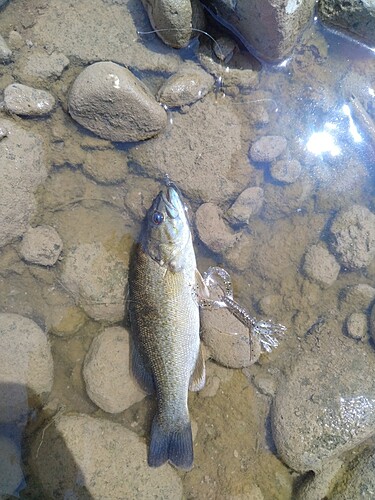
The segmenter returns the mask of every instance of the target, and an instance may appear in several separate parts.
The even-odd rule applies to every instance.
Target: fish
[[[166,185],[155,198],[144,219],[139,240],[133,250],[129,267],[128,304],[130,325],[131,369],[135,378],[145,391],[156,396],[156,412],[152,422],[148,458],[149,467],[158,467],[168,461],[179,470],[191,470],[194,460],[191,424],[188,407],[188,389],[195,391],[202,389],[205,383],[205,363],[200,341],[199,289],[203,284],[203,279],[198,271],[187,211],[178,188],[168,180]]]

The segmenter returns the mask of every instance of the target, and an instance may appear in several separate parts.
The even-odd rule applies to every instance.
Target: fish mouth
[[[169,183],[166,188],[166,190],[161,191],[161,199],[165,206],[168,216],[172,218],[176,218],[179,214],[179,207],[181,204],[181,195],[179,190],[176,185],[169,181]]]

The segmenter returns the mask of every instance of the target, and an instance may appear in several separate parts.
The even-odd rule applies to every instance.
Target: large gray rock
[[[125,301],[125,288],[127,277],[127,267],[124,262],[127,256],[122,259],[112,252],[108,251],[102,243],[86,243],[71,249],[64,260],[64,266],[62,276],[62,282],[89,316],[98,321],[103,320],[111,322],[119,321],[124,317]]]
[[[17,115],[26,116],[41,116],[49,114],[55,106],[55,98],[48,92],[40,89],[36,89],[19,83],[15,83],[6,87],[4,91],[4,101],[6,110]]]
[[[0,317],[0,423],[13,422],[22,417],[26,416],[30,410],[39,406],[43,397],[51,391],[53,380],[53,359],[46,334],[32,320],[16,314],[2,313]]]
[[[94,339],[86,356],[84,364],[83,373],[87,392],[91,400],[98,406],[105,411],[111,413],[119,413],[145,397],[145,393],[140,388],[136,382],[132,377],[130,371],[129,354],[129,334],[124,328],[118,327],[112,327],[106,329]]]
[[[360,205],[355,205],[350,208],[342,211],[336,216],[330,228],[332,240],[331,245],[340,263],[349,269],[358,269],[368,266],[375,256],[375,214],[365,207]]]
[[[60,416],[37,434],[31,450],[31,464],[33,476],[42,487],[48,498],[60,499],[73,498],[89,500],[138,498],[148,500],[158,498],[168,500],[178,500],[182,498],[182,483],[176,472],[168,465],[156,469],[148,467],[146,456],[146,445],[138,436],[121,425],[102,419],[95,418],[83,415]]]
[[[323,21],[359,38],[369,44],[375,44],[375,4],[373,1],[359,0],[349,0],[344,2],[340,0],[321,0],[319,3],[319,12],[320,16]]]
[[[213,11],[228,24],[238,31],[247,41],[251,50],[253,50],[262,58],[269,61],[276,61],[286,57],[292,49],[300,33],[312,17],[316,0],[241,0],[234,2],[230,0],[217,0]]]
[[[110,62],[100,62],[89,66],[78,76],[71,88],[69,95],[69,112],[76,121],[102,138],[114,141],[138,141],[147,139],[156,135],[166,126],[167,120],[166,112],[156,101],[146,86],[127,69],[117,64]]]
[[[48,176],[44,161],[43,140],[39,135],[24,129],[10,120],[0,119],[0,169],[2,181],[0,185],[0,221],[0,247],[20,236],[25,232],[35,211],[36,206],[35,199],[33,194],[37,187]]]
[[[375,433],[375,361],[373,352],[370,346],[356,343],[352,340],[344,337],[337,327],[336,321],[321,327],[321,333],[312,335],[307,341],[308,349],[301,355],[287,378],[278,384],[272,415],[273,435],[279,455],[292,468],[301,472],[310,470],[319,471],[331,460],[352,449]]]

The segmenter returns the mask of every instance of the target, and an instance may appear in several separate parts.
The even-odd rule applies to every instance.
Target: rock
[[[134,498],[150,499],[159,498],[174,500],[182,499],[182,486],[181,481],[174,469],[168,465],[158,468],[150,468],[147,464],[145,443],[135,434],[119,424],[81,414],[81,415],[62,416],[56,419],[38,433],[32,446],[31,461],[32,474],[42,487],[48,497],[58,499],[73,498],[98,500],[106,498],[117,499]]]
[[[371,337],[375,342],[375,303],[372,307],[370,317],[369,329]]]
[[[155,136],[165,128],[167,121],[165,110],[155,101],[154,97],[144,84],[127,69],[117,64],[110,62],[99,62],[89,66],[77,77],[70,90],[69,97],[69,111],[71,115],[78,123],[104,139],[123,142],[144,140]]]
[[[55,106],[55,99],[49,92],[42,90],[32,88],[21,84],[15,83],[6,87],[4,91],[4,101],[6,110],[17,115],[26,116],[44,116],[49,114]]]
[[[363,313],[352,313],[348,318],[346,324],[346,328],[348,335],[352,338],[356,340],[363,340],[367,337],[368,325],[367,316]]]
[[[45,395],[51,391],[53,382],[53,361],[50,348],[46,334],[32,320],[16,314],[1,313],[0,318],[0,423],[13,422],[27,415],[29,411],[39,406]]]
[[[367,284],[360,283],[362,284],[353,285],[345,288],[340,295],[341,296],[340,307],[341,310],[351,307],[352,311],[357,310],[362,310],[363,313],[369,308],[372,302],[375,298],[375,288]]]
[[[21,465],[21,452],[13,441],[9,438],[3,435],[0,435],[0,498],[8,498],[8,495],[14,495],[18,497],[18,492],[20,488],[24,483],[24,478]]]
[[[167,173],[179,187],[186,197],[199,201],[207,201],[221,203],[247,187],[249,166],[245,157],[242,166],[238,157],[241,151],[242,144],[240,135],[241,125],[237,112],[229,106],[217,106],[214,96],[207,95],[205,99],[192,105],[188,113],[173,113],[173,125],[168,128],[168,133],[146,142],[139,144],[128,152],[130,165],[135,165],[136,171],[153,178],[161,178]],[[225,122],[225,141],[222,140],[223,128]],[[246,168],[246,176],[242,175]]]
[[[261,351],[260,342],[256,336],[252,336],[251,345],[249,341],[249,330],[226,309],[209,310],[203,309],[201,312],[201,320],[202,338],[204,343],[208,348],[212,359],[226,367],[235,368],[241,368],[249,366],[255,363],[259,358]]]
[[[306,479],[298,489],[297,491],[295,500],[318,500],[330,497],[330,493],[332,490],[336,477],[343,466],[343,462],[339,459],[335,459],[331,462],[327,463],[322,471],[312,476],[309,474]]]
[[[250,149],[250,156],[253,161],[258,162],[270,162],[277,159],[286,149],[287,145],[287,142],[285,138],[281,136],[263,136],[257,140],[253,143]]]
[[[292,216],[293,213],[308,212],[313,210],[314,206],[312,193],[314,188],[312,181],[306,178],[302,178],[291,184],[287,184],[279,185],[271,183],[266,183],[264,187],[264,205],[262,214],[265,218],[277,220],[286,216]]]
[[[91,177],[97,182],[105,184],[116,184],[122,182],[126,179],[128,172],[126,157],[124,156],[123,151],[113,150],[95,151],[97,150],[87,152],[83,165],[83,169],[84,173]]]
[[[162,86],[158,92],[157,97],[158,100],[169,107],[179,107],[192,104],[197,101],[203,98],[207,93],[213,89],[214,83],[213,77],[196,65],[189,65],[185,64],[182,69],[170,77]]]
[[[304,257],[303,270],[310,279],[317,282],[323,287],[327,287],[333,284],[336,280],[340,270],[340,266],[332,254],[321,244],[317,244],[309,247]]]
[[[196,213],[196,226],[199,237],[211,251],[218,253],[223,253],[234,245],[238,239],[238,235],[233,232],[223,219],[221,210],[217,206],[212,203],[203,203],[198,209]]]
[[[46,326],[51,333],[60,337],[69,337],[75,335],[86,322],[87,318],[83,311],[80,308],[73,305],[64,305],[51,308],[49,310],[46,319],[45,317]]]
[[[299,177],[301,173],[302,166],[298,160],[278,160],[272,164],[271,169],[271,174],[273,178],[277,181],[289,184],[295,182]]]
[[[177,2],[173,0],[141,0],[148,14],[152,26],[154,30],[161,29],[156,33],[166,44],[176,48],[181,48],[187,45],[191,37],[194,33],[192,28],[202,28],[204,24],[202,8],[197,0],[180,0]]]
[[[232,224],[248,224],[251,217],[259,212],[261,208],[263,203],[264,197],[263,189],[259,187],[251,187],[244,190],[238,197],[232,205],[225,214],[225,218]]]
[[[125,288],[127,277],[127,255],[119,257],[113,253],[107,251],[102,243],[85,243],[73,248],[64,259],[64,266],[61,279],[64,285],[71,293],[87,314],[92,318],[98,321],[116,322],[123,319],[125,306]]]
[[[375,6],[372,2],[357,0],[350,0],[343,3],[337,0],[323,0],[319,2],[319,13],[322,21],[330,25],[337,27],[342,30],[351,34],[370,45],[375,44]]]
[[[320,326],[320,333],[312,334],[306,342],[306,350],[299,357],[289,375],[278,384],[272,415],[273,436],[280,458],[293,469],[302,472],[312,470],[316,472],[322,470],[327,462],[354,448],[374,434],[375,430],[375,366],[373,350],[365,343],[355,343],[342,335],[336,320]]]
[[[363,268],[370,264],[375,255],[375,214],[365,207],[360,205],[355,205],[350,208],[341,211],[334,219],[330,229],[331,235],[331,245],[333,250],[342,266],[346,267],[351,270]]]
[[[299,35],[313,16],[315,0],[240,0],[236,2],[229,0],[219,0],[215,2],[214,17],[223,19],[223,24],[230,29],[236,30],[247,40],[248,50],[254,52],[261,58],[270,61],[277,61],[286,57],[292,49]]]
[[[49,81],[54,81],[60,78],[65,69],[69,66],[70,62],[68,58],[63,53],[56,51],[49,53],[42,50],[36,49],[27,52],[27,55],[21,56],[17,62],[15,74],[19,79],[31,85],[43,85]]]
[[[12,52],[7,45],[3,37],[0,34],[0,63],[6,63],[10,60],[12,56]],[[1,6],[1,1],[0,3],[0,8]]]
[[[91,345],[84,362],[83,374],[86,385],[86,389],[89,396],[92,401],[103,410],[110,413],[118,413],[123,411],[145,397],[145,393],[140,388],[136,382],[131,376],[130,370],[129,337],[128,331],[120,327],[112,327],[106,329],[92,341]]]
[[[28,262],[45,266],[51,266],[55,264],[61,254],[63,247],[63,243],[57,232],[53,227],[45,225],[34,227],[30,227],[23,236],[20,246],[20,251],[22,258]]]
[[[2,222],[0,226],[0,248],[25,232],[35,211],[36,203],[33,194],[37,187],[47,176],[42,139],[38,134],[25,130],[10,120],[0,119],[0,130],[6,130],[6,134],[0,142],[0,170],[2,174],[2,181],[0,185],[0,218]]]
[[[14,50],[18,50],[24,45],[24,41],[22,37],[18,31],[12,30],[9,33],[8,38],[8,42],[10,47]]]

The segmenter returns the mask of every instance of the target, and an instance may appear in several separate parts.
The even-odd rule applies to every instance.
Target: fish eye
[[[163,213],[159,212],[160,211],[155,211],[152,215],[152,221],[155,225],[159,225],[164,221],[164,217]]]

